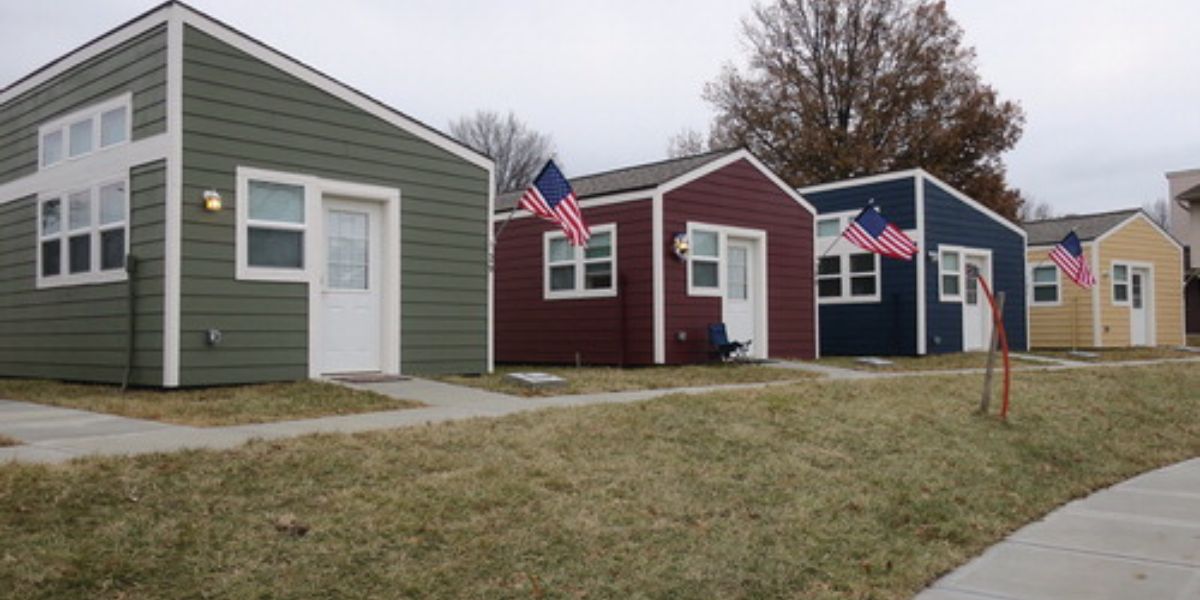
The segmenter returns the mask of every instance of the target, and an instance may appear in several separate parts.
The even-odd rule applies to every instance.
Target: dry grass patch
[[[638,403],[555,410],[390,432],[257,443],[233,452],[191,452],[126,459],[94,459],[62,467],[0,466],[0,589],[20,598],[278,597],[601,598],[909,598],[926,584],[1057,505],[1146,470],[1200,454],[1200,371],[1188,364],[1108,370],[1017,374],[1011,423],[975,415],[978,376],[915,377],[889,381],[823,382]]]
[[[986,367],[987,352],[967,352],[965,353],[933,354],[922,356],[895,356],[879,357],[894,363],[886,366],[876,366],[857,362],[860,357],[846,356],[838,356],[824,357],[818,360],[819,364],[865,371],[928,371],[966,369],[981,369]],[[1030,364],[1013,357],[1012,364],[1017,367]],[[1002,358],[997,353],[996,366],[1002,366]]]
[[[22,443],[15,439],[2,435],[0,435],[0,447],[8,447],[18,445]]]
[[[196,426],[216,426],[266,422],[417,407],[421,403],[395,399],[368,391],[357,390],[326,382],[309,381],[172,390],[130,389],[123,393],[118,386],[68,383],[44,380],[0,379],[0,398],[25,401],[110,414]]]
[[[1115,362],[1135,360],[1172,359],[1200,358],[1198,354],[1180,349],[1176,347],[1162,346],[1158,347],[1142,347],[1083,349],[1083,351],[1097,354],[1099,356],[1093,358],[1074,355],[1068,350],[1058,350],[1034,351],[1038,355],[1084,362]]]
[[[439,378],[444,382],[480,388],[496,392],[529,397],[657,389],[680,387],[800,380],[815,377],[813,373],[768,367],[754,364],[717,363],[702,365],[619,368],[615,367],[561,367],[534,365],[500,366],[492,374],[476,376],[447,376]],[[507,379],[506,375],[516,372],[542,372],[560,376],[568,382],[563,386],[554,388],[532,388]]]
[[[1188,345],[1192,347],[1200,347],[1200,334],[1188,334],[1186,338]]]

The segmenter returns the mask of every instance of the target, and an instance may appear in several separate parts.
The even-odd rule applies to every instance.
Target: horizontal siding
[[[181,355],[181,384],[192,385],[302,378],[307,376],[307,285],[235,281],[235,170],[238,166],[257,167],[401,189],[402,371],[415,374],[484,371],[487,358],[487,175],[486,171],[194,29],[185,26],[183,126],[183,198],[198,198],[204,189],[217,189],[226,200],[226,211],[206,213],[194,202],[184,202],[182,239],[183,261]],[[222,328],[225,342],[214,348],[204,344],[205,329]]]
[[[60,116],[129,92],[133,94],[133,140],[165,132],[165,89],[166,39],[165,26],[160,26],[82,63],[0,106],[0,183],[11,181],[38,171],[38,142],[37,132],[39,125]]]
[[[820,347],[822,355],[891,355],[916,354],[917,338],[916,263],[881,258],[880,301],[860,304],[829,304],[820,306]],[[915,178],[908,177],[890,181],[853,186],[836,190],[804,195],[822,214],[858,210],[873,202],[887,219],[903,229],[916,229],[915,194]]]
[[[1178,247],[1174,245],[1157,230],[1143,219],[1137,219],[1120,228],[1102,241],[1099,248],[1100,268],[1099,285],[1101,289],[1100,299],[1102,343],[1106,348],[1131,345],[1130,307],[1113,305],[1112,298],[1111,265],[1113,261],[1126,261],[1148,263],[1154,266],[1152,296],[1155,309],[1156,341],[1159,345],[1180,345],[1185,343],[1185,329],[1182,287],[1183,275],[1182,257]]]
[[[1015,350],[1027,350],[1026,315],[1026,250],[1024,237],[975,208],[963,202],[936,183],[925,181],[925,236],[926,250],[935,250],[942,244],[987,249],[992,251],[992,287],[995,292],[1006,292],[1004,318],[1009,346]],[[927,349],[929,353],[959,352],[963,346],[962,334],[963,322],[961,302],[941,302],[938,297],[938,265],[922,253],[926,261]]]
[[[585,216],[591,227],[615,223],[617,230],[617,276],[620,287],[618,296],[605,298],[543,300],[544,259],[543,234],[557,227],[538,219],[526,218],[510,221],[498,239],[496,265],[496,361],[512,363],[575,363],[577,353],[581,361],[590,364],[653,364],[651,232],[651,202],[647,200],[586,209]]]
[[[767,239],[767,320],[769,352],[774,357],[812,359],[816,353],[813,275],[813,219],[811,214],[750,163],[743,159],[666,194],[664,198],[664,239],[669,240],[674,232],[686,231],[688,221],[766,231]],[[689,296],[687,292],[687,270],[685,262],[677,260],[668,248],[661,248],[664,254],[666,306],[665,325],[666,361],[673,364],[711,361],[707,330],[708,324],[723,321],[721,298]]]
[[[69,380],[118,382],[123,378],[128,324],[127,286],[125,282],[36,290],[36,198],[29,197],[0,206],[0,376],[41,377]],[[133,168],[130,174],[131,205],[131,250],[138,262],[138,273],[134,279],[135,300],[133,382],[142,385],[162,385],[162,307],[163,225],[161,207],[165,197],[165,164],[160,161]]]
[[[1060,306],[1040,306],[1031,304],[1029,309],[1030,327],[1030,346],[1036,348],[1086,348],[1094,345],[1093,299],[1092,291],[1081,288],[1060,272]],[[1048,258],[1048,249],[1034,249],[1027,252],[1027,264],[1029,269],[1039,266],[1055,266]],[[1084,244],[1084,255],[1090,266],[1093,247],[1089,244]]]

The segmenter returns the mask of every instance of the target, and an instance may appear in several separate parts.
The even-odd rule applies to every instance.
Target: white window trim
[[[52,169],[72,162],[81,160],[132,143],[132,94],[127,92],[115,98],[83,108],[40,125],[38,131],[38,161],[39,169]],[[101,115],[118,108],[125,108],[125,135],[123,140],[106,146],[101,147]],[[78,156],[70,157],[70,133],[71,125],[90,118],[91,124],[93,145],[92,149]],[[62,155],[58,161],[48,165],[43,162],[43,143],[46,135],[57,131],[62,132]]]
[[[1123,307],[1132,307],[1132,297],[1131,272],[1134,266],[1144,266],[1142,265],[1125,261],[1111,261],[1109,271],[1109,299],[1112,306]],[[1115,292],[1118,285],[1124,285],[1126,288],[1126,299],[1122,301],[1117,300]],[[1118,282],[1115,276],[1115,269],[1119,266],[1124,267],[1126,272],[1125,279],[1123,282]]]
[[[1063,305],[1063,297],[1062,274],[1060,269],[1056,266],[1052,264],[1036,264],[1029,266],[1028,275],[1028,302],[1030,307],[1058,307]],[[1056,300],[1051,302],[1049,301],[1040,301],[1036,300],[1035,287],[1048,287],[1052,284],[1048,282],[1037,283],[1034,277],[1034,271],[1040,268],[1048,268],[1052,269],[1055,276],[1055,280],[1053,284],[1056,290]]]
[[[35,289],[41,289],[120,282],[129,279],[126,267],[100,271],[101,232],[124,227],[124,254],[129,256],[131,241],[131,215],[132,193],[127,175],[114,175],[97,179],[85,184],[62,189],[55,192],[39,195],[36,207]],[[88,271],[74,274],[69,272],[69,240],[72,235],[68,221],[69,195],[87,190],[90,198],[90,223],[86,230],[90,236],[90,267]],[[125,188],[125,211],[122,223],[100,224],[100,188],[121,182]],[[60,241],[60,271],[59,275],[43,276],[43,265],[42,242],[55,239]],[[52,200],[60,200],[60,229],[58,233],[47,236],[43,231],[42,209],[44,204]],[[74,232],[78,234],[85,230],[81,229]]]
[[[290,282],[308,282],[315,258],[311,241],[313,220],[321,214],[321,192],[318,178],[299,174],[243,167],[238,167],[237,174],[235,205],[236,219],[236,277],[240,280]],[[304,188],[304,224],[299,224],[270,221],[258,221],[249,218],[248,193],[250,180],[298,186]],[[249,248],[248,239],[248,228],[252,226],[304,232],[302,267],[296,268],[262,267],[250,265],[248,261]]]
[[[939,302],[958,303],[963,302],[966,284],[966,275],[964,257],[964,248],[958,246],[938,245],[937,258],[938,269],[937,273],[938,295]],[[959,292],[955,294],[947,293],[944,288],[944,282],[943,275],[957,275],[959,282]],[[957,272],[951,273],[943,269],[945,254],[952,254],[957,256],[958,262]]]
[[[572,246],[573,258],[570,264],[574,266],[575,288],[570,290],[550,290],[550,246],[552,240],[566,239],[565,233],[558,231],[548,231],[543,234],[543,300],[577,299],[611,297],[617,296],[617,227],[615,223],[590,226],[592,234],[605,233],[610,234],[611,253],[609,257],[589,259],[585,258],[585,246]],[[585,289],[585,264],[611,262],[611,279],[609,288],[595,289]],[[568,261],[559,261],[552,266],[566,266]]]
[[[863,304],[879,303],[882,298],[882,267],[881,254],[868,252],[847,240],[842,234],[852,221],[862,210],[853,210],[818,214],[814,224],[815,254],[816,258],[814,266],[814,292],[818,305]],[[875,294],[869,295],[851,295],[851,277],[866,277],[866,273],[851,274],[849,256],[869,253],[874,259]],[[821,297],[815,281],[821,279],[833,279],[831,275],[819,275],[820,259],[838,257],[841,262],[839,276],[842,282],[840,296]],[[838,218],[838,235],[831,237],[817,237],[818,222]]]
[[[729,234],[720,226],[694,222],[688,222],[686,235],[690,245],[690,249],[686,263],[687,295],[699,297],[723,297],[725,292],[725,282],[724,271],[726,259],[726,240]],[[702,287],[693,285],[693,265],[695,261],[717,264],[717,287]],[[717,257],[698,257],[694,255],[696,231],[702,231],[717,234]]]

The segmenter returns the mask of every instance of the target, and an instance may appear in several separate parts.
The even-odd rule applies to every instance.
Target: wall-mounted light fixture
[[[688,239],[686,233],[676,233],[673,238],[673,250],[676,256],[680,260],[686,260],[690,249],[690,244]]]
[[[219,193],[214,190],[206,190],[203,194],[203,206],[206,211],[211,212],[219,212],[222,208],[222,199]]]
[[[930,261],[936,263],[938,262],[938,253],[933,250],[929,250],[925,253]]]

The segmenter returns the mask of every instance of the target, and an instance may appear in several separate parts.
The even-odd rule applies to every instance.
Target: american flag
[[[583,218],[574,193],[569,183],[551,159],[521,197],[519,203],[521,207],[542,218],[560,225],[573,246],[583,246],[590,237],[590,230]]]
[[[1096,279],[1088,267],[1080,241],[1073,230],[1057,244],[1049,254],[1049,258],[1069,277],[1078,285],[1086,289],[1093,287],[1096,283]]]
[[[899,259],[910,260],[918,251],[916,243],[906,235],[899,228],[885,220],[873,206],[865,207],[843,232],[843,236],[856,245],[868,251]]]

